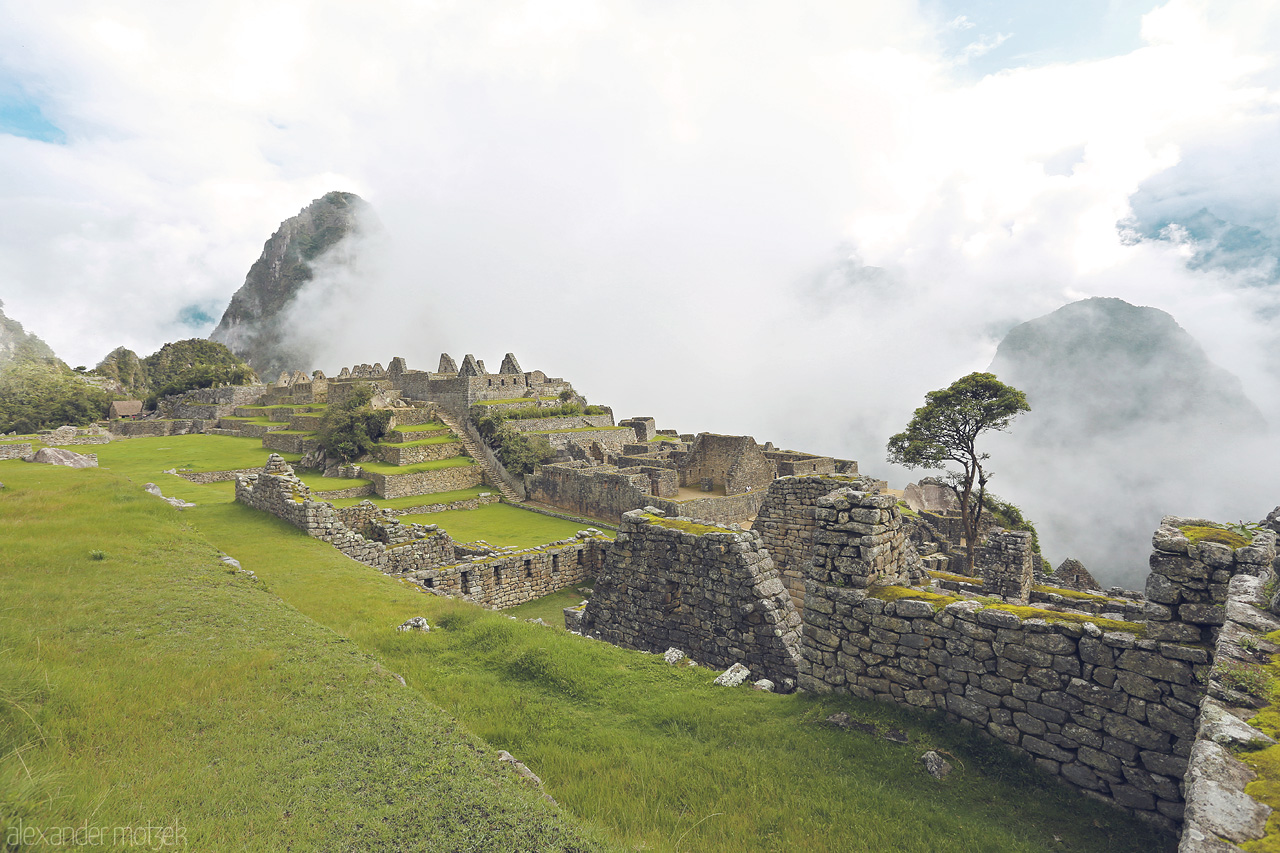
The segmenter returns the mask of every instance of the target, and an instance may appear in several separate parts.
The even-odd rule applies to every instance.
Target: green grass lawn
[[[268,584],[228,569],[189,519],[113,472],[0,461],[0,542],[0,824],[0,838],[7,852],[92,846],[49,842],[63,826],[112,834],[148,826],[168,828],[168,846],[161,846],[159,829],[144,849],[231,850],[586,850],[597,846],[494,757],[493,751],[347,638],[305,616],[270,591]],[[416,599],[404,597],[393,620],[417,614]],[[22,828],[46,834],[46,843],[21,843]],[[398,636],[389,622],[382,633]]]
[[[361,470],[386,475],[400,475],[418,473],[455,467],[464,467],[475,464],[471,458],[466,456],[459,456],[446,459],[433,461],[407,466],[397,466],[380,462],[365,462],[359,463]]]
[[[584,525],[536,513],[503,503],[494,503],[471,510],[455,510],[417,515],[400,516],[403,523],[438,524],[456,541],[467,542],[482,539],[497,547],[507,546],[530,547],[574,536]]]
[[[563,608],[579,605],[585,596],[578,588],[592,588],[595,579],[588,579],[567,588],[532,601],[505,609],[504,613],[525,620],[539,618],[550,625],[562,628],[564,623]]]
[[[246,469],[265,465],[271,452],[263,447],[261,438],[204,435],[193,435],[135,438],[114,441],[106,445],[93,446],[92,452],[97,452],[101,467],[119,468],[130,476],[135,472],[151,471],[141,475],[152,480],[163,471],[174,468],[199,472]],[[295,462],[302,458],[296,454],[281,453],[285,461]]]
[[[269,417],[248,417],[226,416],[219,419],[221,420],[258,425],[273,426],[287,426],[290,421],[280,421],[274,420]]]
[[[370,485],[373,481],[357,478],[326,477],[318,473],[312,473],[306,469],[297,469],[295,473],[316,495],[319,499],[323,500],[323,491],[336,491]]]
[[[0,462],[0,589],[0,688],[39,724],[0,701],[0,813],[76,821],[94,805],[94,822],[176,820],[199,830],[191,849],[375,849],[396,843],[408,850],[482,850],[480,843],[439,833],[499,834],[490,849],[558,849],[534,833],[564,832],[545,807],[501,786],[433,709],[441,708],[468,732],[528,763],[571,818],[599,828],[620,849],[670,851],[1108,851],[1172,851],[1177,842],[1129,816],[1079,795],[981,734],[904,708],[838,696],[777,695],[711,686],[714,670],[667,667],[659,656],[632,652],[431,595],[354,561],[273,517],[233,503],[228,483],[202,487],[171,476],[158,481],[166,492],[198,503],[181,514],[139,490],[150,472],[126,487],[112,474],[168,468],[170,450],[150,459],[117,459],[111,471],[74,471]],[[837,710],[872,725],[904,729],[908,745],[821,723]],[[943,782],[924,775],[917,758],[929,748],[947,752],[957,769]],[[259,585],[211,566],[214,547],[224,549],[263,579]],[[428,635],[393,631],[409,615],[424,615],[434,628]],[[48,493],[27,495],[24,473],[49,479]],[[472,512],[431,514],[478,517],[495,508],[532,515],[501,504]],[[480,537],[503,542],[496,523]],[[402,674],[407,691],[384,675]]]
[[[412,432],[418,432],[437,431],[447,429],[447,427],[443,422],[433,421],[425,424],[398,426],[394,428],[394,431],[409,433]]]
[[[339,499],[332,501],[335,507],[346,507],[355,505],[364,500],[370,500],[380,507],[397,510],[423,506],[452,503],[477,497],[483,493],[493,494],[496,490],[487,486],[478,486],[465,489],[390,499],[376,497]]]

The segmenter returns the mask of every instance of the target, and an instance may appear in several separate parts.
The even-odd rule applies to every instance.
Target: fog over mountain
[[[0,45],[0,299],[72,364],[89,364],[117,346],[152,353],[166,342],[210,334],[273,232],[312,200],[337,189],[366,199],[386,228],[386,246],[375,251],[368,236],[348,236],[335,251],[305,259],[311,278],[301,296],[264,285],[261,304],[304,366],[325,369],[404,356],[414,368],[434,367],[441,351],[495,360],[513,350],[525,367],[568,377],[592,399],[676,429],[748,434],[786,446],[853,458],[896,484],[920,476],[886,464],[884,441],[903,428],[927,392],[989,365],[1009,329],[1088,297],[1113,297],[1168,312],[1244,389],[1270,423],[1280,422],[1280,285],[1275,280],[1280,192],[1275,153],[1280,126],[1280,5],[1262,0],[1162,0],[1101,4],[820,1],[798,5],[529,0],[463,4],[288,2],[169,4],[162,15],[129,0],[104,0],[76,13],[55,1],[9,5]],[[1208,488],[1202,477],[1163,498],[1160,511],[1257,518],[1278,501],[1241,507],[1242,489]],[[996,487],[1041,521],[1032,489],[998,456]]]
[[[284,221],[264,245],[262,254],[250,269],[242,286],[235,293],[209,339],[226,345],[269,382],[285,370],[311,371],[324,354],[320,341],[297,336],[293,332],[297,322],[306,322],[306,316],[291,319],[301,297],[304,305],[313,301],[334,279],[337,270],[351,267],[358,262],[347,238],[358,234],[372,238],[381,227],[363,199],[351,193],[332,191],[313,201],[296,215]],[[333,334],[338,318],[329,313],[315,319]],[[315,271],[320,266],[328,272],[317,282]]]
[[[997,491],[1017,500],[1038,524],[1046,551],[1056,563],[1067,556],[1078,558],[1102,580],[1137,585],[1145,575],[1149,536],[1163,514],[1206,515],[1223,521],[1260,520],[1262,508],[1277,495],[1256,467],[1270,455],[1267,423],[1236,377],[1210,361],[1201,346],[1165,312],[1110,298],[1092,298],[1016,326],[1002,339],[989,370],[1026,393],[1032,410],[1018,419],[1008,433],[994,436],[987,442],[1000,475],[991,485]]]

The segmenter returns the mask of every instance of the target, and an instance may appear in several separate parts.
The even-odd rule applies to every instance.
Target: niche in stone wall
[[[662,607],[664,614],[669,615],[678,611],[682,603],[682,591],[678,582],[671,580],[666,580],[662,603]]]

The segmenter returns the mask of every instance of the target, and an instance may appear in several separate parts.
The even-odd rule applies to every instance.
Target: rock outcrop
[[[52,359],[56,358],[53,350],[40,338],[25,331],[21,323],[8,317],[0,310],[0,373],[10,364],[33,359]],[[4,303],[0,302],[0,309]]]
[[[314,267],[322,258],[331,259],[336,247],[351,235],[360,233],[375,222],[368,204],[352,193],[331,192],[314,201],[295,216],[285,221],[266,243],[261,256],[252,266],[242,286],[233,296],[210,340],[225,344],[262,376],[274,376],[286,370],[313,370],[317,354],[307,344],[291,339],[287,333],[287,316],[289,306],[314,277]]]

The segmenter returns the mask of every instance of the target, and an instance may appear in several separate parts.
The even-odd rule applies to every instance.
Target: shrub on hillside
[[[386,434],[392,415],[389,410],[374,410],[370,404],[374,391],[369,385],[361,384],[354,389],[350,397],[340,405],[331,406],[323,418],[317,436],[321,447],[327,455],[336,457],[346,462],[350,462],[372,452],[378,440]]]
[[[242,385],[252,383],[256,377],[251,369],[245,365],[234,366],[216,365],[199,365],[185,369],[146,398],[145,405],[147,409],[154,409],[159,399],[163,397],[185,393],[186,391],[227,385]]]
[[[29,433],[65,425],[82,426],[105,417],[111,398],[106,392],[87,383],[68,368],[55,360],[33,360],[9,367],[0,377],[0,433]]]
[[[549,461],[555,457],[556,451],[545,436],[521,433],[507,424],[503,413],[488,411],[478,406],[472,415],[478,430],[488,446],[493,449],[499,461],[511,473],[517,476],[532,472],[536,465]]]

